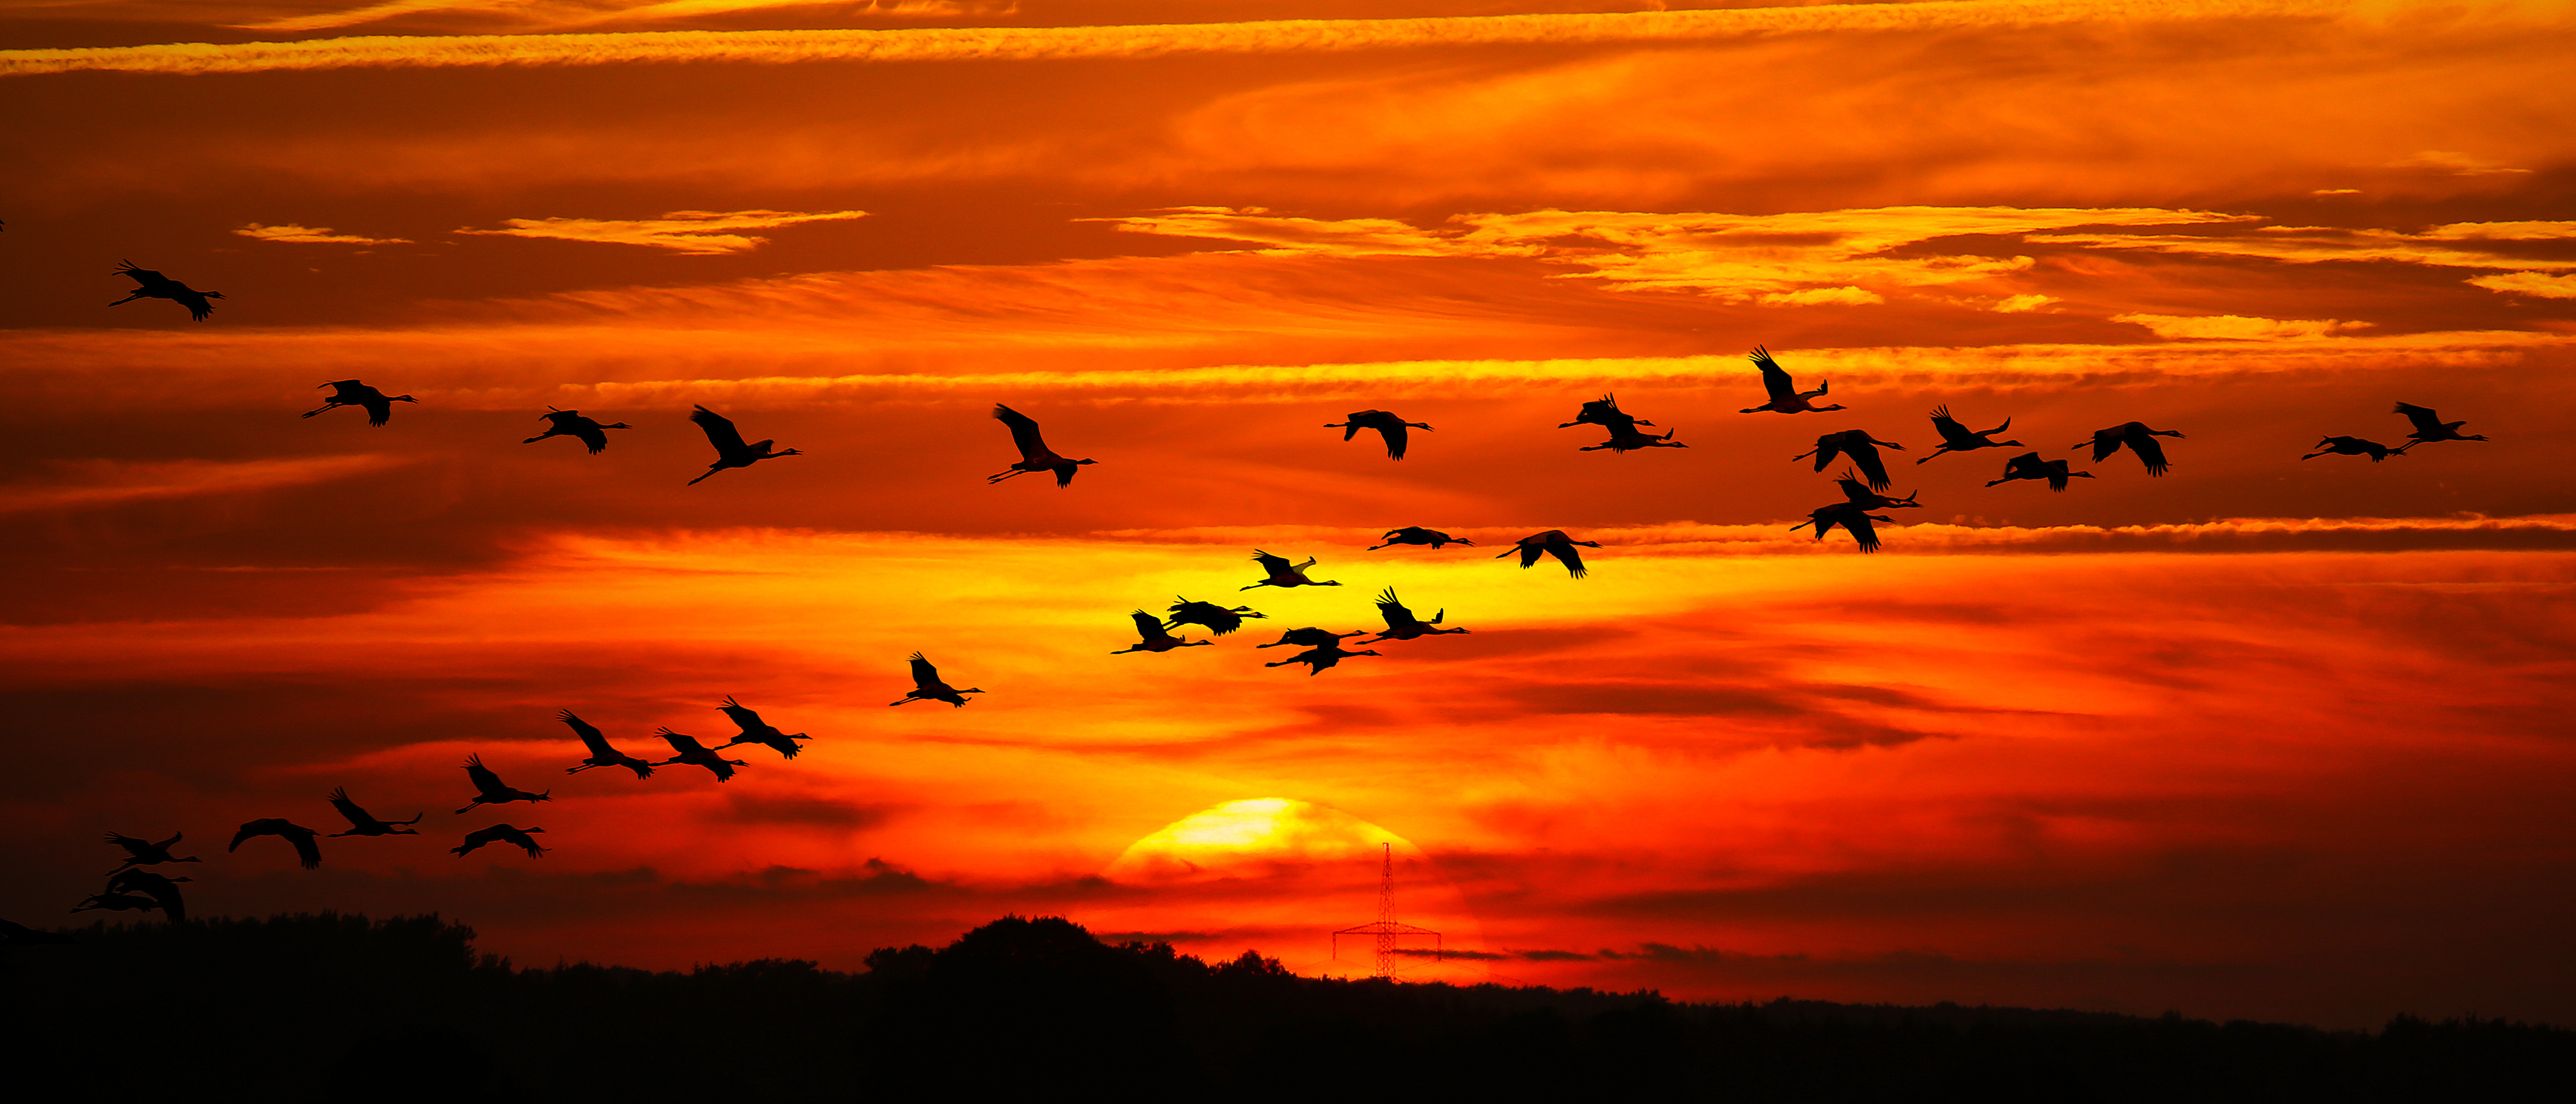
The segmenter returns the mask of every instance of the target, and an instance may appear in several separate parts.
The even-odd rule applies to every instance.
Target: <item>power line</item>
[[[1373,922],[1333,932],[1333,959],[1338,960],[1338,938],[1344,935],[1372,935],[1375,940],[1375,977],[1390,978],[1394,976],[1398,939],[1409,936],[1429,936],[1435,941],[1435,961],[1443,954],[1440,932],[1395,921],[1392,901],[1393,872],[1391,843],[1384,843],[1378,918]]]

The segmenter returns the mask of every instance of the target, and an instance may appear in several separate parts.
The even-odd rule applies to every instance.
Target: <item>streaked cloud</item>
[[[2144,326],[2161,338],[2244,340],[2272,340],[2284,338],[2317,338],[2370,327],[2371,323],[2334,320],[2286,320],[2232,315],[2184,316],[2136,313],[2111,316],[2111,320]]]
[[[2520,272],[2469,278],[2466,283],[2500,293],[2526,295],[2545,298],[2576,299],[2576,274],[2554,276],[2540,273]]]
[[[830,6],[846,13],[924,18],[979,14],[1005,14],[1016,9],[1016,3],[980,3],[955,0],[590,0],[389,0],[385,3],[239,24],[244,29],[278,32],[298,32],[333,29],[422,14],[469,14],[534,29],[560,29],[616,22],[642,22],[692,18],[771,9]]]
[[[1584,268],[1611,289],[1687,291],[1730,301],[1780,305],[1863,305],[1883,303],[1887,292],[1962,283],[2027,270],[2035,261],[2025,255],[1895,255],[1895,251],[1931,240],[1974,235],[2007,236],[2079,226],[2158,226],[2258,221],[2255,216],[2157,208],[1979,208],[1901,207],[1752,216],[1702,212],[1674,213],[1536,211],[1517,214],[1453,215],[1448,226],[1427,229],[1388,219],[1314,220],[1251,209],[1191,207],[1109,221],[1123,231],[1255,242],[1268,253],[1314,253],[1341,256],[1455,256],[1532,258]]]
[[[507,236],[645,246],[698,255],[715,255],[749,250],[767,242],[766,238],[727,232],[736,230],[767,229],[810,222],[847,220],[867,217],[864,211],[809,213],[761,210],[729,212],[672,211],[657,219],[613,220],[566,217],[503,220],[507,229],[489,230],[461,228],[453,232],[462,234]]]
[[[251,492],[338,480],[415,462],[390,455],[362,454],[300,458],[238,461],[181,460],[169,461],[62,460],[49,463],[52,477],[0,485],[0,514],[113,506],[134,502]]]
[[[392,238],[373,238],[360,235],[336,233],[329,227],[307,227],[295,224],[265,225],[254,223],[248,223],[232,232],[237,235],[263,241],[290,243],[381,244],[409,244],[408,239]]]
[[[2031,240],[2107,249],[2140,250],[2174,254],[2263,259],[2291,263],[2352,262],[2397,262],[2434,267],[2479,268],[2546,272],[2576,269],[2576,258],[2538,257],[2503,249],[2481,247],[2478,243],[2576,240],[2576,221],[2441,224],[2417,233],[2385,229],[2302,226],[2266,226],[2242,234],[2114,234],[2061,231],[2032,232]]]
[[[1309,20],[1116,27],[911,29],[883,31],[698,31],[603,34],[368,37],[292,42],[0,51],[0,75],[96,70],[199,73],[382,66],[584,65],[691,61],[778,64],[818,61],[926,61],[1133,57],[1180,53],[1313,52],[1424,46],[1662,42],[1837,30],[1943,30],[1978,27],[2030,27],[2109,20],[2190,22],[2260,18],[2339,18],[2364,10],[2346,0],[2207,0],[2146,6],[2117,0],[1927,0],[1922,3],[1807,6],[1637,13],[1512,15],[1373,20]]]
[[[2532,169],[2506,166],[2457,151],[2428,150],[2394,163],[2391,167],[2430,169],[2442,171],[2455,176],[2478,176],[2528,174]]]

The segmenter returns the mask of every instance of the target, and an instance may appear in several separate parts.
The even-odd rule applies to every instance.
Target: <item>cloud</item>
[[[241,29],[281,32],[325,30],[424,14],[471,14],[532,28],[557,29],[613,22],[638,22],[702,17],[748,11],[830,5],[849,15],[885,15],[923,18],[981,14],[1007,14],[1016,10],[1016,3],[962,3],[955,0],[601,0],[591,3],[538,0],[392,0],[367,6],[240,24]]]
[[[526,237],[647,246],[696,255],[716,255],[749,250],[766,243],[767,238],[725,233],[729,230],[764,229],[809,222],[845,220],[867,217],[864,211],[805,213],[764,210],[727,212],[672,211],[657,219],[633,220],[607,220],[563,217],[503,220],[508,229],[492,230],[461,228],[454,233]]]
[[[2058,297],[2035,293],[2008,296],[1996,303],[1991,309],[1998,313],[2024,313],[2034,311],[2050,303],[2059,301]]]
[[[201,460],[157,461],[65,460],[49,464],[62,476],[52,481],[0,485],[0,514],[111,506],[134,502],[241,493],[337,480],[408,464],[412,460],[379,454],[352,455],[225,462]]]
[[[2505,166],[2463,153],[2452,151],[2428,150],[2394,163],[2389,167],[2434,169],[2458,176],[2506,175],[2532,173],[2531,169]]]
[[[372,238],[359,235],[338,234],[328,227],[307,227],[295,224],[267,225],[248,223],[232,232],[237,235],[265,241],[297,243],[394,244],[409,244],[409,239],[387,238]]]
[[[1886,302],[1883,291],[1967,282],[2029,269],[2033,258],[2016,255],[1896,255],[1896,251],[1938,238],[2014,235],[2079,226],[2154,226],[2258,221],[2254,216],[2156,208],[2050,208],[1909,206],[1752,216],[1715,213],[1572,212],[1553,209],[1514,214],[1465,214],[1451,217],[1450,226],[1426,229],[1389,219],[1319,220],[1280,215],[1258,208],[1189,207],[1106,221],[1123,231],[1255,242],[1267,253],[1314,253],[1338,256],[1431,256],[1530,258],[1592,270],[1576,277],[1600,279],[1609,289],[1691,291],[1727,301],[1783,305],[1866,305]]]
[[[2160,337],[2172,339],[2267,340],[2287,338],[2319,338],[2350,330],[2369,328],[2372,323],[2335,320],[2284,320],[2233,315],[2186,316],[2135,313],[2112,316],[2111,321],[2129,323],[2146,327]]]
[[[2576,241],[2576,222],[2560,221],[2442,224],[2417,233],[2367,228],[2264,226],[2249,234],[2214,235],[2047,232],[2030,235],[2034,241],[2112,249],[2131,249],[2176,254],[2263,259],[2291,263],[2350,262],[2396,262],[2428,266],[2543,271],[2576,270],[2576,259],[2536,257],[2466,243]]]
[[[1134,57],[1181,53],[1323,52],[1415,46],[1659,42],[1842,30],[1940,30],[1981,27],[2030,27],[2109,20],[2176,22],[2281,17],[2331,19],[2353,13],[2345,0],[2222,0],[2144,5],[2123,0],[1929,0],[1909,4],[1808,6],[1667,12],[1514,15],[1372,20],[1303,20],[1117,27],[965,28],[887,30],[703,31],[544,35],[380,36],[308,41],[0,51],[0,76],[91,70],[198,73],[383,66],[587,65],[692,61],[779,64],[819,61],[924,61]]]
[[[2576,299],[2576,274],[2554,276],[2538,273],[2523,272],[2473,277],[2465,283],[2501,293],[2525,295],[2545,298]]]

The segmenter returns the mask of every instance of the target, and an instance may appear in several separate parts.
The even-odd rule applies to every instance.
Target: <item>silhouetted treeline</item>
[[[765,960],[672,973],[586,965],[523,969],[473,951],[471,929],[429,916],[381,920],[328,914],[77,929],[80,944],[0,950],[14,1080],[27,1084],[149,1085],[181,1097],[251,1093],[266,1101],[970,1100],[1103,1089],[1125,1099],[1610,1099],[1641,1096],[1740,1101],[2031,1100],[2063,1101],[2512,1099],[2563,1095],[2576,1076],[2576,1031],[2487,1020],[2394,1020],[2381,1033],[2012,1008],[1862,1006],[1787,1000],[1734,1006],[1672,1003],[1654,994],[1299,978],[1257,954],[1212,964],[1160,944],[1105,945],[1066,920],[1005,917],[942,948],[881,948],[858,975],[822,970],[810,962]]]

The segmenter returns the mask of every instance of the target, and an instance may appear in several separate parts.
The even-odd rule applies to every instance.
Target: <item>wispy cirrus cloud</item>
[[[2526,295],[2545,298],[2576,299],[2576,275],[2551,275],[2529,272],[2518,272],[2469,278],[2466,283],[2500,293]]]
[[[297,224],[264,225],[257,223],[248,223],[232,232],[237,235],[263,241],[291,243],[370,244],[409,244],[409,239],[393,238],[374,238],[361,235],[337,233],[330,227],[308,227]]]
[[[655,219],[618,220],[565,217],[502,220],[507,228],[494,230],[459,228],[455,233],[634,245],[665,249],[693,255],[715,255],[751,250],[769,239],[729,231],[773,228],[811,222],[849,220],[868,216],[865,211],[806,213],[766,210],[747,210],[730,212],[674,211]]]
[[[779,8],[831,6],[850,14],[925,18],[977,14],[1005,14],[1016,9],[1016,3],[980,3],[951,0],[593,0],[390,0],[359,7],[238,24],[244,29],[278,32],[325,30],[430,14],[477,16],[500,24],[539,29],[559,29],[611,23],[683,19]]]
[[[248,492],[331,481],[403,465],[412,461],[379,454],[349,455],[239,461],[182,460],[178,461],[55,461],[51,466],[58,472],[54,479],[0,486],[0,514],[113,506],[131,502]]]
[[[1927,241],[1975,235],[2007,236],[2083,226],[2165,226],[2259,221],[2256,216],[2160,208],[1905,207],[1768,214],[1543,211],[1453,216],[1449,226],[1422,228],[1392,219],[1321,220],[1282,215],[1260,208],[1188,207],[1106,221],[1123,231],[1251,242],[1266,253],[1347,256],[1434,256],[1531,258],[1588,269],[1576,277],[1600,279],[1610,289],[1680,291],[1767,305],[1865,305],[1885,302],[1888,293],[1975,281],[2031,268],[2031,256],[1970,253],[1918,255],[1897,252]]]
[[[2111,320],[2144,326],[2160,337],[2171,339],[2267,340],[2324,337],[2351,330],[2369,328],[2372,323],[2337,320],[2288,320],[2233,315],[2191,316],[2133,313],[2112,316]]]
[[[2576,271],[2576,257],[2539,255],[2532,246],[2576,242],[2576,221],[2513,221],[2444,224],[2413,232],[2382,229],[2303,226],[2266,226],[2245,234],[2043,232],[2031,234],[2031,240],[2112,250],[2135,250],[2169,254],[2264,260],[2293,264],[2390,262],[2440,268],[2507,270],[2508,275],[2471,277],[2464,282],[2493,291],[2549,297],[2576,297],[2576,282],[2546,273]]]
[[[403,37],[385,36],[293,42],[0,51],[0,75],[93,70],[188,73],[387,66],[583,65],[691,61],[780,64],[816,61],[924,61],[1157,56],[1174,53],[1322,52],[1415,46],[1664,42],[1835,30],[1938,30],[1981,27],[2031,27],[2110,20],[2197,21],[2254,18],[2333,18],[2355,15],[2359,6],[2344,0],[2211,0],[2147,4],[2106,0],[2071,3],[2040,0],[1928,0],[1920,3],[1834,5],[1603,14],[1547,14],[1368,20],[1306,20],[1115,27],[974,28]]]

